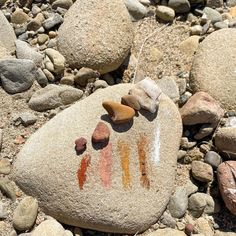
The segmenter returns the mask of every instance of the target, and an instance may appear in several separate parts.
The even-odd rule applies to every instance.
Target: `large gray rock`
[[[29,107],[34,110],[37,111],[45,111],[47,110],[56,108],[63,105],[67,105],[72,103],[78,100],[82,97],[83,93],[83,91],[72,87],[64,85],[62,86],[51,84],[34,93],[29,102]]]
[[[15,44],[16,36],[12,27],[0,9],[0,41],[5,48],[9,51],[14,51],[15,49]]]
[[[58,46],[59,50],[65,57],[70,66],[76,68],[86,67],[97,70],[103,74],[114,70],[118,68],[127,56],[132,44],[133,36],[132,22],[131,22],[129,14],[122,0],[112,0],[114,1],[106,0],[101,1],[99,0],[81,0],[75,2],[71,8],[67,12],[64,19],[64,22],[59,29],[58,36]]]
[[[230,110],[236,110],[236,102],[235,104],[236,96],[236,70],[235,72],[236,64],[235,56],[236,52],[236,29],[223,29],[215,32],[209,35],[200,45],[195,55],[191,71],[190,81],[190,85],[194,92],[199,91],[204,91],[210,94],[214,98],[222,104],[223,108]]]
[[[3,87],[5,91],[12,94],[19,93],[25,91],[31,87],[33,83],[37,76],[37,69],[33,61],[24,59],[7,59],[5,60],[0,60],[0,77],[2,84]]]
[[[126,94],[134,86],[131,84],[120,84],[100,90],[57,115],[44,126],[31,136],[21,151],[14,166],[14,180],[26,193],[37,198],[42,209],[48,214],[64,223],[81,227],[110,232],[131,233],[144,230],[157,221],[165,209],[173,190],[178,151],[182,129],[182,125],[179,113],[173,102],[165,95],[161,94],[158,114],[153,114],[143,111],[129,123],[117,125],[112,124],[102,106],[102,102],[106,100],[120,101],[122,96]],[[111,133],[109,144],[101,150],[91,144],[91,138],[96,125],[102,119],[106,123]],[[82,154],[76,155],[74,141],[81,137],[87,139],[87,150]]]

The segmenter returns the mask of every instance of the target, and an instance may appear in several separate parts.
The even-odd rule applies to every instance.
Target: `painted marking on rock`
[[[89,154],[85,154],[82,158],[81,160],[80,167],[77,172],[77,176],[79,184],[80,189],[83,190],[83,187],[86,180],[86,176],[87,168],[89,167],[91,160],[91,156]]]
[[[124,141],[120,140],[118,142],[118,147],[120,158],[122,170],[123,171],[122,180],[124,188],[129,188],[130,186],[131,179],[130,175],[130,171],[129,167],[130,163],[129,159],[130,155],[130,148],[128,144]]]
[[[113,163],[112,158],[112,144],[110,143],[100,151],[100,159],[99,166],[100,176],[104,187],[109,187],[111,186],[111,182],[112,166]]]
[[[158,122],[154,138],[154,141],[152,146],[151,159],[154,163],[156,165],[158,165],[160,161],[160,125]]]
[[[146,136],[143,135],[142,134],[137,142],[138,149],[139,163],[141,175],[140,179],[141,183],[141,185],[145,188],[149,189],[150,187],[150,181],[148,177],[147,163],[147,159],[146,148],[148,144],[148,141]]]

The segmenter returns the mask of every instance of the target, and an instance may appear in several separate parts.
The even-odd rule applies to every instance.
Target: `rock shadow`
[[[101,116],[101,120],[108,122],[111,126],[113,130],[119,133],[127,132],[133,125],[133,118],[131,121],[121,124],[114,124],[108,114],[105,114]]]
[[[147,120],[151,122],[152,121],[155,119],[156,119],[158,112],[159,108],[156,109],[158,110],[154,113],[152,113],[144,109],[142,109],[138,112],[143,116],[147,119]]]
[[[92,147],[96,150],[100,150],[107,146],[109,142],[109,140],[105,141],[106,142],[94,143],[91,138]]]

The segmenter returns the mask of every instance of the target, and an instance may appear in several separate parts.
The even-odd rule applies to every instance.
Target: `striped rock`
[[[174,187],[175,173],[177,161],[177,156],[182,130],[181,118],[175,104],[164,94],[160,95],[158,112],[153,114],[141,109],[139,115],[134,117],[132,122],[121,124],[114,124],[102,106],[102,102],[108,100],[119,102],[123,96],[135,85],[129,84],[120,84],[98,91],[90,96],[58,114],[34,134],[30,138],[20,152],[14,166],[14,180],[26,193],[37,198],[42,209],[48,214],[64,223],[80,227],[104,231],[130,234],[147,229],[152,224],[156,222],[166,208],[168,202]],[[106,124],[110,132],[109,143],[105,146],[96,145],[91,140],[94,129],[100,120]],[[88,140],[86,150],[77,156],[74,141],[79,137],[83,137]]]

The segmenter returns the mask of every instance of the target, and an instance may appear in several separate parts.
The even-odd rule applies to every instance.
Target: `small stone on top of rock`
[[[95,143],[108,143],[110,135],[110,131],[107,125],[103,122],[99,122],[96,127],[92,135],[92,142]]]

